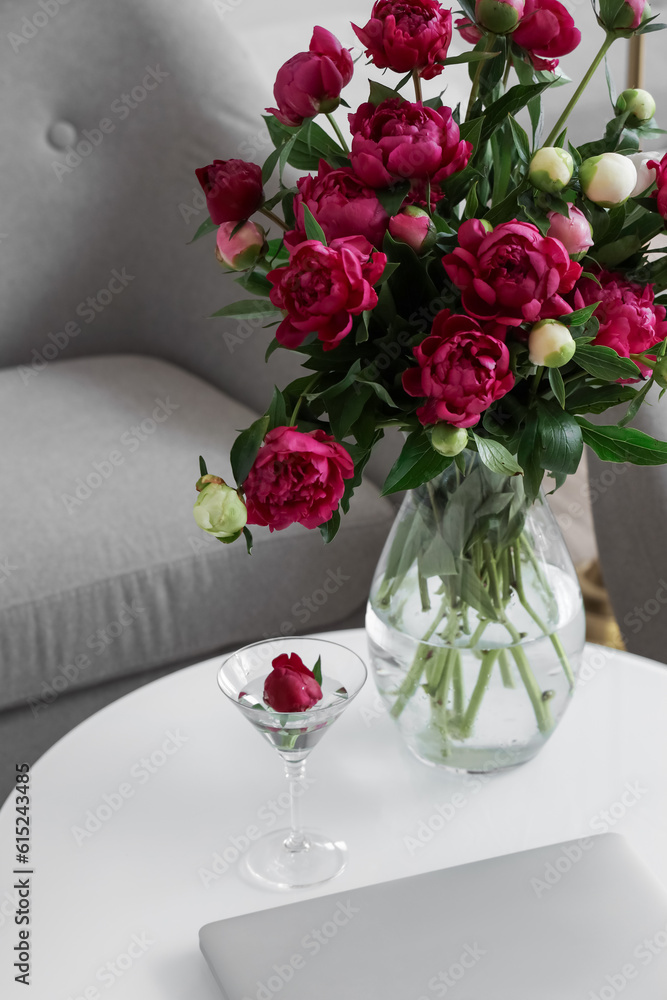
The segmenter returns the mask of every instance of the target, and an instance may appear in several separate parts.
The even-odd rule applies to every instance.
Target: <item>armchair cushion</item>
[[[363,607],[373,570],[393,518],[393,507],[369,484],[358,489],[343,530],[331,545],[325,546],[319,533],[295,525],[270,537],[267,529],[254,528],[255,550],[250,557],[242,540],[227,546],[199,530],[187,510],[196,498],[197,455],[201,450],[211,470],[231,480],[227,456],[237,431],[255,419],[254,413],[203,381],[162,360],[139,356],[117,355],[57,362],[24,383],[20,368],[0,371],[0,425],[6,429],[0,475],[0,508],[4,514],[0,556],[0,709],[29,700],[36,712],[69,689],[195,659],[269,635],[324,630]]]

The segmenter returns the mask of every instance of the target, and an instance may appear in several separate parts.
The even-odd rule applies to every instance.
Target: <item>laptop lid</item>
[[[215,922],[200,929],[200,946],[227,1000],[422,1000],[451,997],[455,1000],[617,1000],[667,1000],[667,897],[618,834],[606,834],[351,890]]]

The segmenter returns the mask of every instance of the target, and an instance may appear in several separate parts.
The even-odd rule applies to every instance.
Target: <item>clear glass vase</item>
[[[581,591],[563,537],[542,493],[532,504],[526,498],[522,479],[491,472],[473,452],[466,451],[440,476],[407,494],[377,566],[367,610],[366,627],[375,681],[391,715],[411,751],[424,762],[458,770],[485,772],[515,766],[533,757],[550,736],[569,704],[585,643],[585,619]]]

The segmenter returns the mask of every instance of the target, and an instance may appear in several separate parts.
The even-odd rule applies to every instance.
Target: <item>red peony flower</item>
[[[456,20],[455,25],[463,39],[469,43],[475,45],[482,39],[483,35],[482,31],[467,17],[463,17]]]
[[[328,241],[349,236],[363,236],[374,246],[381,248],[389,220],[389,216],[378,200],[375,191],[364,184],[350,168],[335,169],[321,159],[317,176],[308,175],[299,179],[297,186],[298,192],[294,199],[294,208],[296,219],[295,229],[286,235],[285,242],[290,248],[307,239],[303,218],[303,203],[307,206],[323,230]]]
[[[441,74],[452,36],[452,11],[443,9],[437,0],[377,0],[373,7],[371,18],[362,29],[352,23],[353,30],[366,49],[366,54],[380,70],[387,68],[401,74],[416,70],[426,80]]]
[[[212,164],[194,171],[205,194],[207,205],[212,222],[217,225],[227,222],[238,222],[248,218],[261,206],[263,199],[262,170],[258,165],[237,159],[225,160],[214,160]]]
[[[575,308],[579,309],[593,302],[601,302],[594,314],[601,324],[594,344],[610,347],[623,357],[646,352],[667,337],[666,308],[655,304],[653,286],[630,282],[618,273],[601,270],[595,274],[601,285],[587,278],[581,279],[576,286],[573,298]],[[637,365],[645,376],[651,372],[645,365]]]
[[[383,272],[388,259],[383,253],[376,251],[363,236],[334,239],[328,247],[317,241],[305,241],[292,250],[289,263],[270,272],[267,276],[273,287],[270,293],[271,302],[287,314],[275,334],[280,343],[289,348],[298,347],[310,333],[316,332],[326,351],[334,348],[352,329],[353,316],[374,308],[377,303],[377,295],[373,288]]]
[[[322,27],[315,27],[308,51],[298,53],[286,62],[278,72],[274,87],[274,95],[278,108],[266,109],[287,126],[301,126],[305,119],[312,118],[319,114],[333,111],[338,106],[341,91],[350,81],[353,75],[353,62],[349,50],[343,48],[335,36]]]
[[[481,320],[494,320],[505,326],[518,326],[525,322],[534,323],[541,319],[561,316],[573,310],[561,295],[571,291],[582,272],[582,267],[571,260],[563,245],[557,239],[543,236],[535,225],[514,220],[500,224],[489,234],[476,218],[462,224],[458,233],[459,247],[443,258],[443,266],[454,285],[462,291],[463,306],[469,314]]]
[[[513,41],[527,51],[536,69],[553,71],[558,66],[558,57],[568,54],[578,46],[581,40],[581,33],[576,27],[573,19],[565,7],[557,0],[526,0],[524,15],[512,36]]]
[[[297,653],[281,654],[272,661],[272,672],[266,678],[263,695],[266,705],[278,712],[285,713],[306,711],[322,699],[322,690],[312,671],[305,666]]]
[[[349,118],[352,137],[351,163],[358,176],[371,187],[382,188],[407,179],[418,182],[428,178],[436,185],[466,166],[472,151],[471,143],[460,140],[459,128],[452,116],[451,109],[444,107],[438,110],[398,99],[388,99],[376,107],[370,103],[364,103]]]
[[[653,191],[651,196],[657,199],[657,205],[658,211],[663,218],[667,220],[667,152],[659,162],[655,160],[651,160],[645,165],[650,169],[656,169],[656,190]]]
[[[403,388],[410,396],[426,397],[426,403],[417,409],[417,417],[424,426],[442,421],[462,429],[476,425],[482,412],[514,387],[514,376],[510,369],[509,350],[502,340],[482,330],[476,321],[465,315],[453,315],[446,309],[436,315],[430,336],[412,350],[420,367],[407,369],[403,374]]]
[[[354,476],[354,465],[349,453],[329,435],[319,429],[308,433],[300,432],[294,427],[280,426],[268,433],[250,472],[243,485],[248,513],[248,524],[268,526],[271,531],[284,529],[296,521],[308,528],[314,528],[328,521],[337,508],[345,487],[344,480]]]

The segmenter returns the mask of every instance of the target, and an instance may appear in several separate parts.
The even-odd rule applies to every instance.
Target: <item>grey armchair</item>
[[[252,558],[241,544],[226,547],[198,531],[190,515],[199,452],[224,476],[234,434],[265,408],[273,382],[283,382],[294,359],[279,351],[265,370],[267,331],[205,318],[239,291],[216,269],[211,239],[185,245],[207,213],[193,171],[216,156],[263,160],[269,151],[257,118],[263,103],[254,87],[252,62],[208,0],[119,0],[109,5],[86,0],[48,0],[38,8],[22,0],[5,0],[0,9],[0,34],[7,39],[2,67],[4,149],[1,200],[0,469],[0,742],[3,765],[13,772],[14,760],[32,760],[84,716],[153,676],[265,635],[332,628],[359,615],[394,511],[371,484],[359,489],[343,532],[326,548],[318,532],[295,527],[273,535],[258,529]]]

